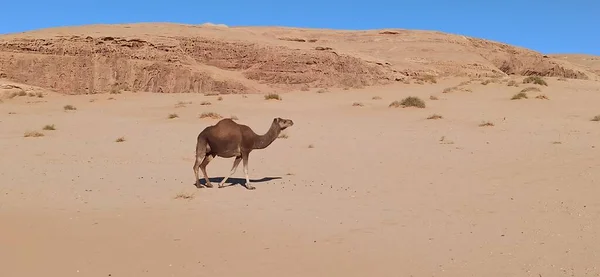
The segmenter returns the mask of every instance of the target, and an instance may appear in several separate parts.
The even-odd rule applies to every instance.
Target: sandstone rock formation
[[[67,94],[101,93],[116,90],[141,91],[167,93],[249,93],[261,91],[297,89],[301,87],[359,87],[391,83],[426,74],[441,76],[504,76],[508,74],[551,76],[581,79],[598,79],[598,72],[582,65],[577,65],[565,60],[545,56],[534,51],[485,40],[436,32],[400,30],[343,31],[312,29],[252,27],[231,27],[210,24],[196,25],[143,23],[122,25],[95,25],[46,29],[0,36],[0,78],[50,89]]]

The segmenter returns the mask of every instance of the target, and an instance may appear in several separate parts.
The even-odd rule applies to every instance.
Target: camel
[[[263,149],[269,146],[279,135],[281,131],[293,125],[294,121],[287,119],[283,119],[278,117],[273,119],[272,123],[268,131],[263,135],[257,135],[250,127],[235,122],[229,118],[222,119],[214,125],[207,127],[201,131],[197,138],[196,151],[196,160],[193,167],[196,179],[196,187],[200,189],[199,169],[201,169],[206,182],[205,186],[209,188],[213,187],[206,173],[206,167],[211,160],[216,156],[227,158],[235,157],[232,168],[228,175],[219,183],[218,187],[222,188],[224,184],[231,175],[234,174],[241,160],[243,160],[243,165],[246,181],[246,188],[253,191],[255,187],[251,185],[248,173],[248,159],[251,151],[257,149]]]

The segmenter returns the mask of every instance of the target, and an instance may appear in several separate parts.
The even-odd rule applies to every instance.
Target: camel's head
[[[288,119],[283,119],[278,117],[273,120],[273,122],[279,126],[281,130],[284,130],[289,127],[293,126],[294,122],[292,120]]]

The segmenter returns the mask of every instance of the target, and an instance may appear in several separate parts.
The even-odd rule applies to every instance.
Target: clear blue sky
[[[600,55],[600,0],[428,0],[406,1],[310,0],[278,1],[256,0],[198,0],[142,1],[138,0],[104,1],[83,0],[77,1],[5,0],[0,7],[0,34],[19,32],[48,27],[105,23],[166,22],[197,24],[208,22],[225,24],[230,26],[267,25],[361,30],[366,29],[395,28],[434,30],[489,39],[525,47],[545,53],[583,53]]]

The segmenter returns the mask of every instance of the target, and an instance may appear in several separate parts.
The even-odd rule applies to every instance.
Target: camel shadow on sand
[[[237,185],[241,185],[245,187],[246,183],[246,179],[244,178],[239,178],[231,177],[224,183],[223,188],[232,186]],[[282,177],[264,177],[260,179],[249,179],[252,184],[268,182],[272,180],[282,179]],[[214,188],[218,188],[218,184],[225,178],[223,177],[211,177],[213,178],[209,178],[210,182],[213,184]],[[206,182],[203,177],[200,180],[201,188],[206,188],[205,186]],[[193,186],[195,187],[196,185],[194,182]]]

